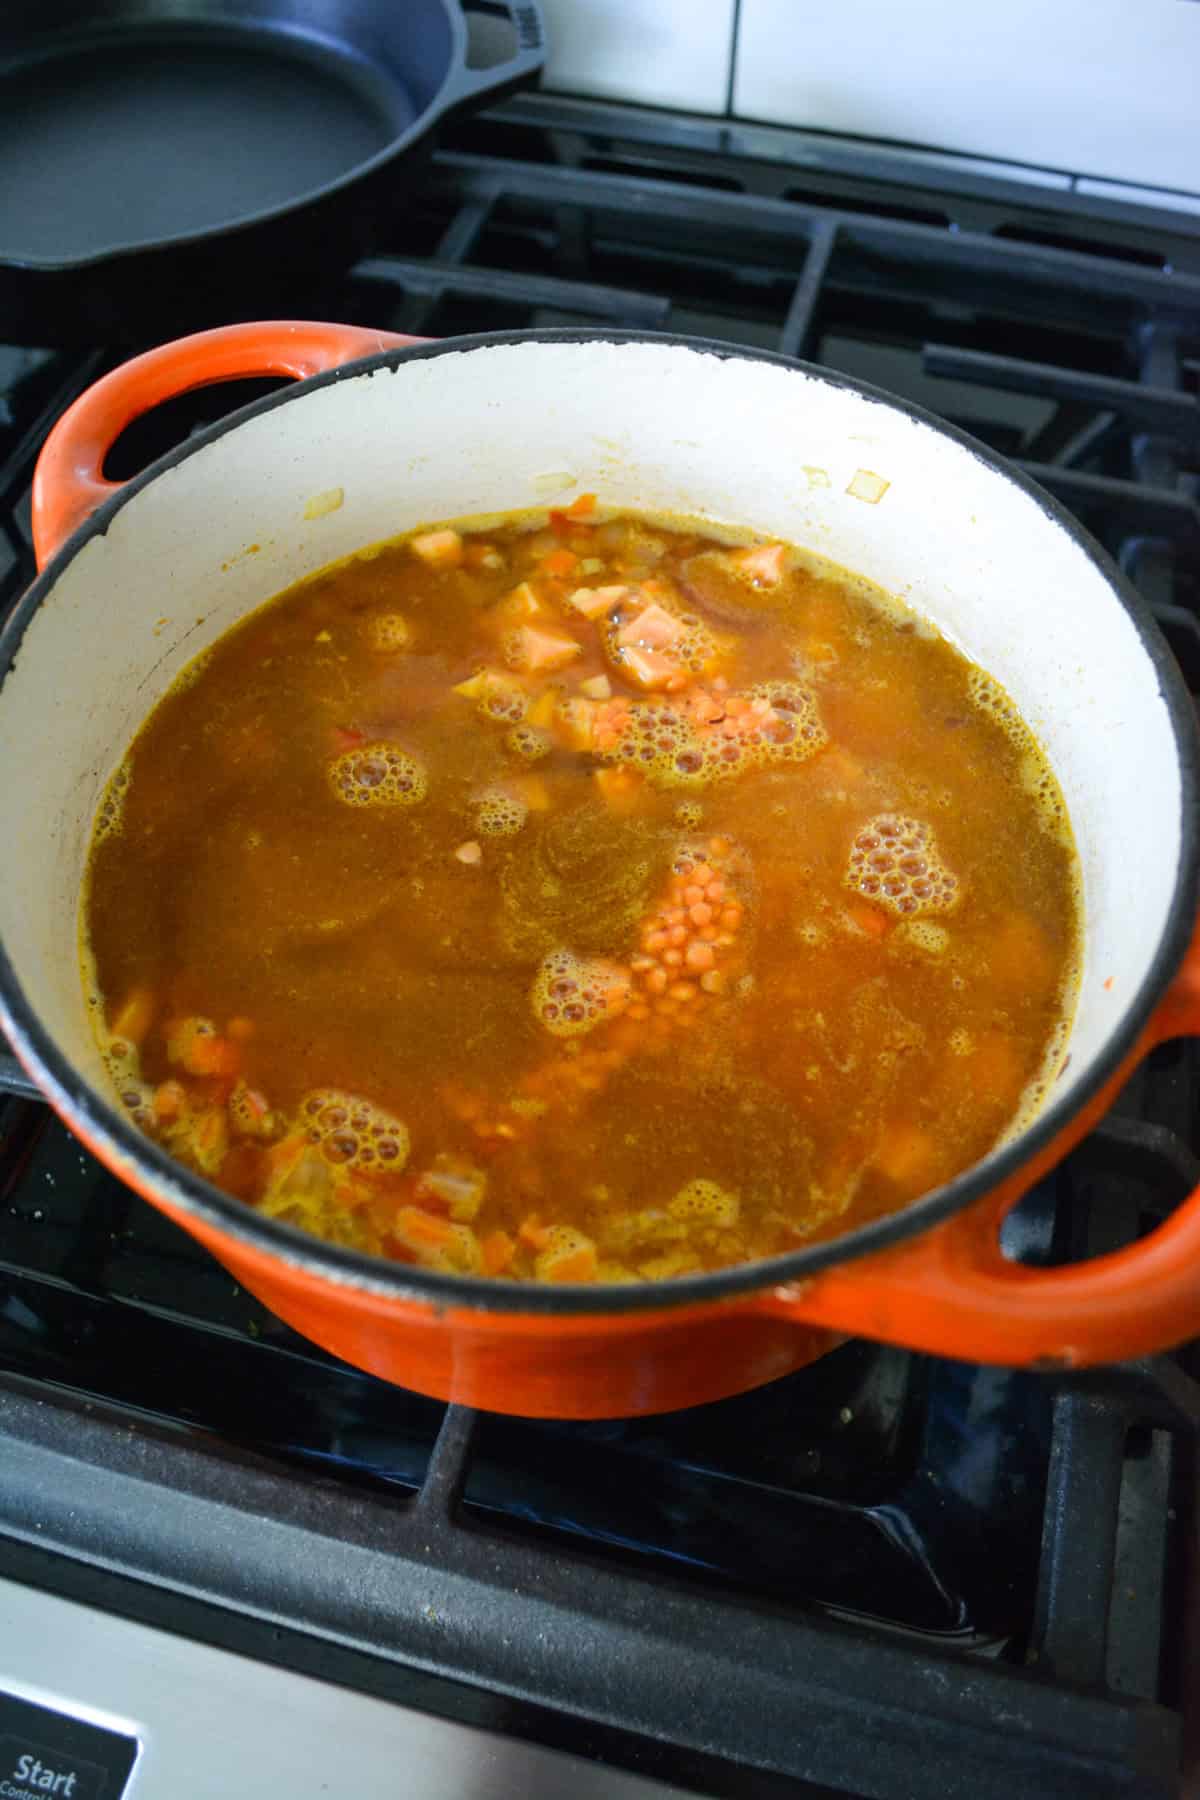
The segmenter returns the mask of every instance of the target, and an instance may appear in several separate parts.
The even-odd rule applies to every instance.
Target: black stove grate
[[[1060,1381],[952,1365],[857,1343],[769,1390],[667,1418],[586,1425],[479,1418],[376,1383],[312,1349],[258,1307],[186,1237],[101,1171],[44,1108],[13,1097],[0,1114],[0,1569],[153,1618],[170,1592],[174,1628],[628,1764],[711,1793],[862,1795],[1163,1794],[1175,1792],[1186,1676],[1180,1661],[1183,1528],[1196,1503],[1188,1457],[1200,1399],[1186,1355]],[[781,349],[869,379],[943,414],[1015,459],[1078,514],[1142,588],[1195,691],[1200,689],[1200,217],[1153,214],[943,159],[537,96],[517,99],[450,138],[383,253],[339,280],[319,279],[294,310],[427,335],[569,323],[687,331]],[[1200,1069],[1190,1044],[1155,1051],[1103,1125],[1009,1221],[1011,1251],[1044,1262],[1097,1253],[1141,1234],[1200,1179]],[[34,460],[52,420],[130,346],[83,353],[0,347],[0,605],[7,607],[32,577],[28,498]],[[124,476],[246,397],[245,386],[192,395],[129,429],[109,461]]]

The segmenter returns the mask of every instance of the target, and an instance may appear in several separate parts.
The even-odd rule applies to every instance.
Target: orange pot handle
[[[46,440],[35,471],[32,500],[34,548],[39,568],[44,567],[78,526],[120,487],[102,474],[105,458],[122,431],[135,419],[166,400],[198,387],[233,379],[275,375],[301,380],[377,353],[427,340],[346,325],[305,321],[267,321],[231,325],[174,340],[127,361],[88,388],[59,419]]]
[[[765,1310],[933,1354],[1002,1365],[1080,1366],[1128,1359],[1159,1352],[1200,1334],[1200,1188],[1195,1189],[1157,1229],[1127,1248],[1070,1266],[1042,1270],[1010,1261],[1000,1252],[999,1231],[1005,1212],[1099,1120],[1141,1056],[1169,1037],[1200,1034],[1200,933],[1133,1054],[1065,1132],[986,1199],[908,1243],[868,1258],[838,1265],[806,1282],[776,1289],[758,1303]]]

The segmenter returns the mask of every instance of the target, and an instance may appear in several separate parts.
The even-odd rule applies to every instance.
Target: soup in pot
[[[1060,1066],[1079,973],[1081,909],[1077,862],[1061,792],[1039,746],[1002,688],[897,600],[792,546],[716,536],[712,526],[610,515],[585,495],[564,511],[424,530],[319,572],[251,614],[192,665],[158,704],[109,785],[95,825],[82,910],[85,977],[121,1105],[179,1160],[265,1215],[378,1256],[460,1274],[556,1282],[656,1281],[783,1253],[894,1211],[969,1167],[1030,1116]]]

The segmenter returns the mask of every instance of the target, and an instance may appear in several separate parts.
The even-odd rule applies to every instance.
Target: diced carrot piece
[[[892,1126],[884,1135],[873,1156],[874,1167],[898,1185],[910,1189],[932,1185],[936,1178],[941,1155],[935,1141],[928,1132],[908,1122],[901,1122]]]
[[[677,644],[685,634],[685,629],[681,622],[656,602],[651,602],[621,628],[617,637],[617,644],[622,647],[638,646],[658,650],[666,650]]]
[[[593,778],[599,793],[613,812],[622,815],[628,815],[636,811],[640,803],[644,787],[643,778],[634,770],[620,766],[597,769]]]
[[[594,492],[586,492],[576,497],[565,510],[565,515],[568,519],[577,520],[588,518],[596,510],[597,498]]]
[[[366,733],[354,727],[333,726],[332,734],[336,751],[340,753],[358,747],[367,741]]]
[[[505,1230],[497,1229],[485,1235],[481,1243],[481,1249],[484,1269],[487,1274],[492,1275],[502,1273],[511,1263],[517,1248],[516,1242]]]
[[[562,667],[581,653],[581,645],[573,638],[565,634],[524,624],[515,632],[511,652],[512,660],[517,667],[534,672],[551,672]]]
[[[855,901],[850,903],[846,909],[849,916],[864,933],[873,939],[880,940],[887,936],[892,927],[892,920],[881,911],[867,904]]]
[[[430,567],[454,567],[459,565],[463,558],[463,540],[458,532],[448,528],[415,535],[409,541],[412,552]]]
[[[631,591],[627,585],[616,584],[597,588],[579,587],[566,597],[566,604],[590,620],[596,620],[624,601]]]
[[[153,1021],[156,1010],[156,999],[148,987],[137,987],[132,990],[118,1011],[112,1022],[112,1035],[138,1045],[143,1040]]]
[[[541,567],[546,574],[552,577],[564,579],[572,574],[579,560],[575,553],[563,546],[551,551],[541,559]]]
[[[758,585],[777,585],[783,576],[786,550],[784,544],[772,544],[765,546],[750,548],[732,553],[731,560],[744,572],[749,573]]]
[[[541,1251],[551,1240],[550,1228],[542,1224],[538,1214],[529,1214],[517,1230],[520,1242],[533,1249]]]
[[[412,1248],[434,1250],[443,1249],[454,1241],[455,1235],[453,1226],[449,1220],[432,1214],[415,1205],[405,1205],[397,1212],[394,1227],[395,1235]]]
[[[682,673],[678,664],[661,652],[656,650],[630,646],[621,650],[619,665],[621,671],[643,688],[649,690],[663,687],[670,680]]]

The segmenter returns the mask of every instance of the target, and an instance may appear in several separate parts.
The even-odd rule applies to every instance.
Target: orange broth
[[[921,620],[875,588],[790,546],[720,540],[695,527],[602,513],[587,495],[565,512],[515,517],[484,531],[441,527],[366,552],[299,583],[225,634],[159,702],[109,787],[94,830],[83,909],[85,971],[118,1092],[133,1118],[184,1163],[268,1215],[365,1252],[455,1272],[558,1281],[659,1279],[774,1255],[894,1211],[970,1166],[1032,1112],[1058,1068],[1077,985],[1081,911],[1074,844],[1055,777],[1005,693]]]

